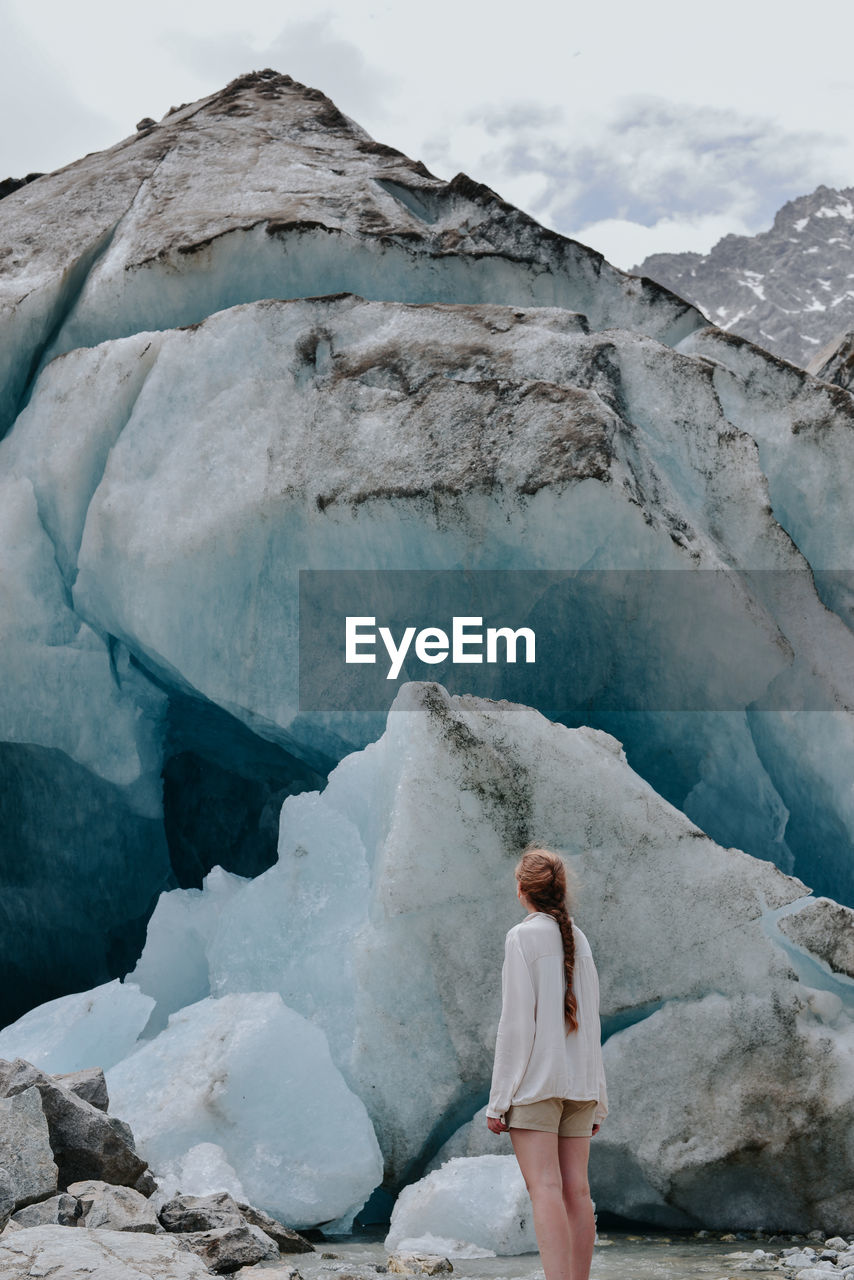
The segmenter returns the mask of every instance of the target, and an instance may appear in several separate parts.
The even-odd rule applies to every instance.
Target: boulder
[[[30,1205],[13,1214],[13,1221],[22,1228],[29,1228],[43,1225],[76,1226],[80,1215],[80,1204],[74,1195],[63,1193]]]
[[[150,1170],[146,1169],[140,1176],[134,1184],[134,1189],[147,1198],[152,1196],[158,1189],[157,1181]]]
[[[48,1277],[52,1280],[209,1280],[210,1273],[200,1258],[183,1251],[173,1237],[164,1234],[155,1236],[109,1231],[70,1231],[63,1226],[46,1225],[16,1231],[0,1239],[0,1280],[20,1280],[24,1277]]]
[[[202,1232],[182,1233],[174,1237],[182,1247],[191,1250],[204,1261],[209,1270],[217,1274],[233,1272],[242,1266],[253,1266],[256,1262],[277,1260],[279,1256],[278,1246],[259,1228],[245,1224],[238,1226],[230,1226]]]
[[[148,1166],[135,1152],[132,1132],[125,1123],[109,1116],[42,1071],[21,1059],[17,1059],[12,1063],[0,1061],[0,1097],[10,1098],[32,1087],[37,1090],[50,1136],[50,1143],[58,1170],[59,1186],[64,1187],[77,1180],[94,1178],[118,1185],[133,1185]],[[50,1191],[57,1190],[55,1182]]]
[[[159,1213],[159,1219],[163,1227],[170,1232],[190,1233],[205,1232],[227,1227],[244,1225],[244,1215],[230,1194],[223,1192],[218,1194],[205,1196],[177,1195],[164,1204]]]
[[[42,1102],[38,1088],[24,1087],[10,1097],[0,1095],[0,1166],[6,1173],[5,1193],[1,1199],[10,1205],[9,1213],[57,1193],[58,1173],[51,1148],[49,1127],[43,1111]]]
[[[780,921],[779,926],[782,933],[799,947],[804,948],[826,964],[833,972],[841,974],[846,978],[854,978],[854,910],[827,898],[821,897],[805,906],[794,915],[784,916]]]
[[[5,1168],[0,1168],[0,1231],[4,1228],[15,1207],[14,1185],[11,1177]]]
[[[715,992],[698,1001],[671,1002],[609,1038],[603,1051],[611,1098],[618,1100],[591,1145],[590,1180],[596,1201],[624,1217],[668,1227],[777,1230],[854,1229],[847,1136],[854,1130],[854,1024],[837,1012],[838,996],[796,987],[727,998]]]
[[[109,1108],[109,1098],[103,1069],[99,1067],[93,1067],[73,1072],[54,1075],[56,1081],[80,1098],[106,1113]]]
[[[154,1234],[160,1229],[155,1208],[146,1197],[131,1187],[103,1184],[81,1200],[81,1206],[86,1205],[82,1224],[91,1229],[99,1228],[120,1231],[140,1232]]]
[[[238,1207],[245,1221],[250,1225],[256,1226],[276,1242],[281,1253],[292,1254],[297,1253],[314,1252],[314,1246],[299,1233],[285,1226],[269,1214],[241,1201]]]
[[[389,1272],[409,1275],[414,1274],[433,1275],[449,1273],[453,1271],[453,1267],[448,1258],[437,1255],[402,1251],[390,1256],[388,1264]]]

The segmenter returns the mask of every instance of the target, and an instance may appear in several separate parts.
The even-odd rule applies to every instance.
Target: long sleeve
[[[594,1114],[594,1122],[600,1125],[608,1113],[608,1106],[607,1089],[601,1047],[601,1032],[599,1010],[600,999],[598,973],[595,964],[591,959],[590,966],[592,973],[592,985],[595,997],[596,1021],[595,1019],[597,1053],[598,1057],[598,1085],[597,1104]]]
[[[530,973],[518,940],[512,930],[507,934],[502,975],[502,1010],[497,1034],[491,1091],[486,1114],[494,1118],[503,1117],[524,1074],[530,1058],[535,1034],[536,997]]]

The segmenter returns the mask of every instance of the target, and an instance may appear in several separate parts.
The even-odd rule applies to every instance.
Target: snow
[[[760,300],[765,300],[764,287],[755,280],[746,278],[737,282],[738,283],[750,289]]]
[[[266,992],[204,999],[173,1014],[164,1030],[106,1073],[113,1112],[131,1125],[140,1153],[170,1180],[189,1174],[195,1186],[211,1180],[211,1155],[217,1176],[227,1177],[226,1162],[239,1181],[216,1188],[233,1192],[294,1226],[313,1226],[326,1221],[351,1218],[382,1179],[382,1163],[374,1132],[361,1101],[346,1087],[330,1058],[323,1033],[286,1007],[277,994]]]
[[[815,217],[828,218],[841,217],[847,220],[854,218],[854,207],[849,200],[843,198],[835,207],[823,206],[815,213]]]
[[[804,217],[804,218],[796,220],[793,225],[796,231],[801,232],[809,221],[809,216]]]

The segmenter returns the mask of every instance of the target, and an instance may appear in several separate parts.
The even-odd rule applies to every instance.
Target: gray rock
[[[50,1143],[58,1170],[59,1185],[63,1187],[78,1180],[96,1178],[113,1184],[133,1186],[148,1166],[135,1152],[131,1131],[126,1124],[105,1114],[53,1078],[20,1058],[12,1063],[0,1061],[0,1097],[12,1097],[33,1086],[37,1089],[50,1135]],[[58,1189],[55,1183],[51,1191]]]
[[[11,1176],[5,1168],[0,1168],[0,1231],[4,1227],[15,1207],[14,1190]]]
[[[92,1193],[91,1198],[86,1197],[87,1205],[83,1225],[90,1229],[105,1229],[153,1234],[157,1232],[159,1225],[155,1209],[142,1194],[130,1187],[104,1185]]]
[[[280,1252],[288,1254],[314,1252],[314,1246],[297,1232],[285,1226],[270,1215],[248,1204],[238,1202],[238,1207],[245,1221],[250,1225],[258,1227],[278,1245]]]
[[[173,1237],[182,1247],[192,1251],[205,1262],[209,1270],[217,1274],[223,1274],[235,1271],[242,1266],[251,1266],[258,1262],[279,1259],[279,1249],[275,1242],[258,1228],[244,1223],[239,1226],[230,1226],[202,1232],[182,1233]]]
[[[209,1280],[210,1273],[199,1258],[182,1250],[175,1240],[166,1235],[153,1236],[109,1231],[90,1232],[83,1230],[70,1231],[62,1226],[41,1226],[17,1231],[0,1239],[0,1280],[20,1280],[24,1277],[48,1277],[52,1280]]]
[[[134,1185],[134,1189],[138,1191],[147,1198],[152,1196],[157,1190],[157,1182],[150,1170],[146,1169]]]
[[[784,204],[776,214],[773,227],[754,236],[725,235],[707,254],[692,252],[653,254],[633,269],[701,307],[715,323],[753,341],[780,356],[804,365],[843,328],[850,329],[854,320],[854,301],[850,293],[851,250],[854,245],[854,220],[849,217],[854,188],[835,189],[820,185],[815,191]]]
[[[102,1180],[89,1179],[75,1182],[68,1185],[67,1192],[79,1201],[83,1217],[87,1214],[96,1196],[110,1185]]]
[[[804,947],[836,972],[854,978],[854,910],[825,897],[819,897],[791,915],[783,917],[779,923],[779,929],[798,945]]]
[[[807,364],[807,371],[820,379],[842,387],[847,390],[854,390],[854,331],[848,331],[837,335],[818,352]]]
[[[0,1167],[7,1173],[6,1199],[11,1203],[10,1213],[54,1194],[58,1186],[58,1172],[51,1148],[48,1123],[43,1112],[41,1097],[37,1089],[24,1087],[12,1097],[0,1097]]]
[[[225,1192],[205,1196],[177,1195],[164,1204],[159,1213],[160,1222],[167,1231],[180,1233],[203,1232],[229,1227],[239,1227],[244,1225],[244,1215],[232,1197]]]
[[[25,1207],[13,1214],[13,1221],[22,1228],[28,1228],[44,1225],[75,1226],[80,1215],[80,1204],[74,1195],[63,1193]]]
[[[453,1267],[449,1259],[436,1255],[405,1253],[397,1253],[389,1256],[388,1267],[389,1272],[405,1274],[417,1274],[432,1275],[449,1273],[453,1271]]]
[[[103,1070],[99,1066],[69,1073],[55,1074],[54,1079],[77,1096],[102,1111],[107,1112],[109,1108],[109,1097]]]

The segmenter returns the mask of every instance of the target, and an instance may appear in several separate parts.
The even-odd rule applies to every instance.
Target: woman
[[[502,978],[502,1011],[498,1030],[487,1124],[494,1134],[508,1130],[532,1202],[534,1226],[546,1280],[588,1280],[596,1231],[587,1178],[590,1141],[608,1110],[600,1040],[598,979],[589,943],[568,916],[566,871],[561,858],[545,849],[528,848],[516,868],[517,894],[529,915],[507,933]]]

